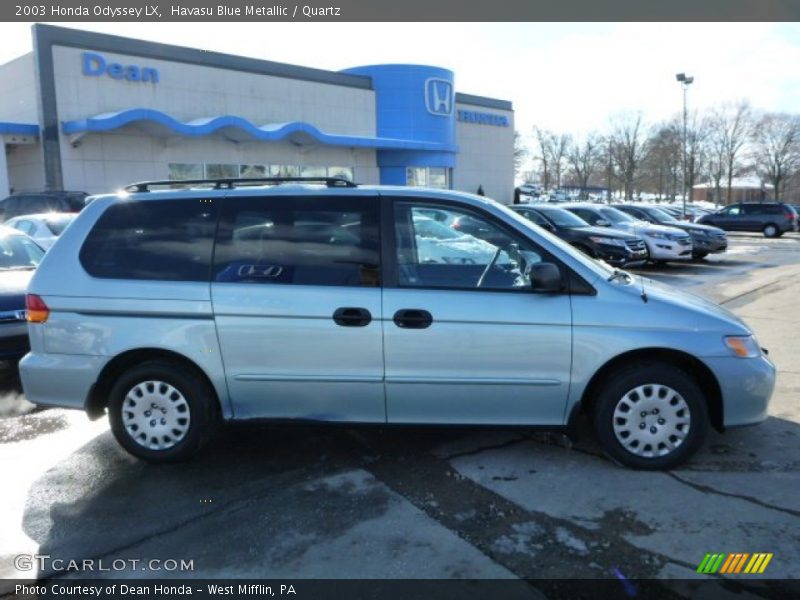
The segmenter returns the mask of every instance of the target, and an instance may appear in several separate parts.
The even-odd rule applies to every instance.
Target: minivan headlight
[[[761,350],[755,337],[751,335],[749,336],[728,336],[724,338],[725,344],[728,348],[735,356],[743,358],[755,358],[761,355]]]
[[[608,245],[619,246],[623,247],[627,244],[623,240],[615,238],[603,237],[590,236],[589,239],[595,243]]]

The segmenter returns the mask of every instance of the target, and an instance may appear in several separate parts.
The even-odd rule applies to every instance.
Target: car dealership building
[[[0,67],[0,198],[7,193],[59,189],[104,193],[138,180],[270,176],[343,176],[360,183],[441,187],[474,192],[482,185],[487,195],[509,204],[513,195],[513,110],[511,102],[455,92],[454,73],[444,68],[415,65],[372,65],[334,72],[44,25],[33,25],[33,51]]]

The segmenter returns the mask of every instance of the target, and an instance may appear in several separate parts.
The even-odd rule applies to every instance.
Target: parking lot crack
[[[459,452],[441,457],[445,460],[451,460],[464,457],[477,455],[488,451],[506,448],[532,439],[528,436],[524,436],[522,437],[516,438],[501,443],[484,446],[467,451]]]
[[[690,481],[681,477],[673,472],[664,473],[679,482],[704,494],[712,494],[741,500],[771,510],[773,510],[796,517],[800,517],[800,511],[789,509],[765,502],[755,497],[727,492],[722,491],[706,485]]]

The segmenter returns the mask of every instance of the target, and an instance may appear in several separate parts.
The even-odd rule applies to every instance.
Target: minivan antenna
[[[648,303],[648,297],[645,290],[644,282],[644,278],[640,275],[641,293],[641,297],[644,303]]]

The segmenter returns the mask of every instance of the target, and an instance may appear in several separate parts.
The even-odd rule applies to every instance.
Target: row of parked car
[[[45,253],[85,206],[88,195],[84,192],[71,192],[61,191],[12,195],[0,200],[0,277],[0,360],[17,360],[30,350],[26,317],[26,290],[34,271],[43,258]]]
[[[549,203],[513,205],[512,209],[593,257],[601,259],[615,266],[638,266],[646,262],[661,263],[670,261],[699,260],[710,254],[724,252],[728,245],[726,231],[748,231],[763,232],[766,237],[778,237],[789,231],[796,231],[798,227],[798,213],[791,205],[776,203],[747,203],[728,206],[720,211],[700,216],[696,222],[678,219],[673,213],[676,208],[643,203],[619,204],[566,203],[556,206]]]

